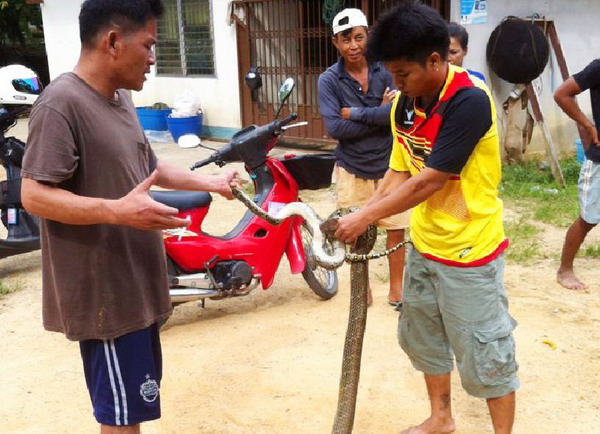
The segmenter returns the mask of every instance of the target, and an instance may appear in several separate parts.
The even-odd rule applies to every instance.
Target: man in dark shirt
[[[320,108],[328,133],[340,142],[335,150],[337,161],[336,169],[337,207],[361,207],[369,201],[388,167],[392,141],[390,131],[390,102],[394,94],[391,76],[379,62],[368,63],[365,54],[368,27],[365,15],[359,9],[346,9],[336,15],[333,21],[333,43],[340,55],[339,61],[320,75],[318,84]],[[402,308],[402,285],[405,250],[400,249],[389,256],[390,282],[388,302],[398,310]],[[387,230],[387,248],[391,247],[404,240],[404,231],[409,223],[409,214],[405,213],[380,220],[377,225]],[[370,305],[372,298],[370,289],[368,295]]]
[[[140,91],[154,59],[153,48],[156,41],[157,21],[163,10],[160,0],[88,0],[83,3],[79,17],[82,48],[79,60],[73,72],[61,75],[50,84],[37,101],[30,118],[30,130],[23,163],[22,201],[28,211],[41,217],[43,280],[43,323],[47,330],[64,333],[68,339],[79,341],[85,376],[96,419],[101,425],[101,432],[139,432],[139,423],[160,417],[160,381],[163,373],[158,326],[168,318],[172,310],[168,292],[165,251],[160,230],[185,226],[185,220],[177,217],[178,210],[153,201],[147,191],[153,185],[169,188],[215,191],[231,199],[231,185],[236,185],[235,172],[207,178],[157,160],[139,124],[131,98],[126,89]]]
[[[600,59],[596,59],[580,72],[569,78],[555,91],[554,97],[556,102],[567,115],[577,123],[584,146],[586,158],[581,169],[578,185],[578,191],[580,210],[580,215],[570,227],[566,234],[561,257],[561,262],[557,275],[557,280],[564,288],[575,290],[585,289],[586,285],[575,276],[573,265],[574,259],[580,247],[590,230],[600,222],[600,144],[598,134],[598,127],[600,123]],[[575,97],[589,88],[594,122],[590,121],[577,104]]]

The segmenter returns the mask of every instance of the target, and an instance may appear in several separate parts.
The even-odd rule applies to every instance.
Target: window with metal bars
[[[157,73],[159,75],[184,76],[215,75],[213,39],[210,0],[162,0],[166,10],[158,23],[158,35],[155,49]]]

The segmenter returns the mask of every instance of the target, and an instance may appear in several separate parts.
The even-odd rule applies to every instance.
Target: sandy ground
[[[339,269],[340,293],[330,301],[322,301],[310,291],[300,275],[290,275],[287,260],[283,260],[273,286],[268,291],[256,290],[245,298],[207,302],[205,310],[190,302],[178,307],[162,331],[164,374],[161,392],[163,411],[162,419],[143,425],[144,433],[322,433],[330,431],[336,407],[341,358],[349,306],[349,267]],[[598,433],[600,373],[600,273],[598,260],[577,260],[580,275],[591,287],[583,292],[566,291],[555,283],[556,258],[528,264],[508,264],[505,279],[511,302],[511,313],[520,323],[515,332],[522,385],[519,392],[515,433]],[[0,280],[21,290],[0,299],[0,433],[73,433],[97,431],[83,377],[77,343],[67,341],[62,335],[43,331],[41,324],[41,284],[39,251],[3,260],[0,264]],[[428,415],[428,404],[421,374],[414,371],[396,341],[397,314],[387,305],[387,263],[381,259],[372,264],[372,284],[375,298],[374,305],[369,309],[355,426],[357,433],[390,433],[419,422]],[[491,432],[485,401],[466,396],[456,374],[453,379],[453,406],[459,434]],[[205,226],[215,233],[224,233],[232,228],[243,211],[239,203],[216,199]],[[207,150],[181,149],[172,144],[154,145],[158,155],[184,167],[206,155]],[[306,198],[323,217],[333,209],[333,197],[329,191],[308,194]],[[565,230],[544,226],[544,250],[555,255],[561,245]],[[555,351],[541,341],[547,338],[557,343]],[[22,124],[16,128],[17,135],[25,136]]]

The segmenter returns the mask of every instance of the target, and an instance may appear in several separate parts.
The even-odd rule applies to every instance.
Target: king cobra
[[[338,219],[352,210],[347,209],[335,211],[325,222],[307,205],[301,202],[288,203],[274,215],[270,214],[262,209],[240,189],[232,188],[233,195],[255,214],[276,226],[291,216],[299,216],[303,218],[313,236],[311,247],[313,251],[315,262],[320,266],[327,269],[339,268],[346,261],[351,263],[351,295],[349,317],[345,341],[337,407],[332,433],[351,433],[353,427],[360,370],[363,341],[367,315],[367,261],[389,255],[406,244],[408,242],[402,242],[391,248],[379,253],[370,253],[376,241],[377,231],[375,225],[369,225],[367,231],[358,238],[350,253],[346,253],[345,244],[339,240],[333,238]],[[330,253],[324,248],[326,239],[334,250]],[[323,230],[328,237],[324,237]]]

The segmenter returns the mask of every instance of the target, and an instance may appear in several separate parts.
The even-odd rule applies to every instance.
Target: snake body
[[[234,187],[232,190],[234,196],[239,200],[251,211],[268,222],[274,225],[278,225],[286,219],[295,215],[301,216],[307,224],[309,229],[313,236],[312,247],[315,259],[318,265],[329,270],[337,268],[342,265],[346,258],[345,244],[338,240],[329,240],[333,248],[332,253],[328,253],[324,248],[325,240],[320,228],[322,220],[307,204],[300,202],[293,202],[287,204],[274,215],[267,212],[261,208],[249,197],[242,191]]]
[[[307,205],[301,202],[288,203],[273,216],[259,207],[255,202],[239,189],[233,188],[233,195],[243,203],[254,213],[274,225],[278,225],[287,218],[297,215],[305,220],[313,236],[312,247],[314,258],[318,265],[327,269],[335,269],[342,265],[344,261],[350,262],[351,290],[350,311],[344,349],[337,408],[332,433],[348,434],[352,432],[356,405],[356,400],[359,380],[363,341],[367,315],[367,301],[368,279],[367,272],[368,260],[386,256],[405,245],[405,241],[380,253],[370,253],[376,240],[377,230],[374,225],[370,225],[365,233],[358,238],[350,253],[346,253],[345,244],[331,236],[336,226],[335,221],[352,210],[336,210],[325,222]],[[326,239],[334,249],[329,254],[324,247]],[[322,229],[330,234],[325,238]]]
[[[360,253],[356,250],[346,254],[345,244],[331,236],[324,237],[321,227],[324,222],[315,212],[311,207],[302,202],[292,202],[287,204],[274,215],[269,213],[261,208],[248,196],[242,191],[234,187],[232,190],[234,196],[239,200],[252,212],[273,225],[278,225],[286,219],[293,216],[299,216],[304,219],[313,237],[313,241],[311,246],[317,264],[322,267],[330,270],[339,268],[344,262],[360,262],[380,258],[388,255],[403,247],[408,242],[402,242],[392,247],[381,252],[371,253]],[[343,215],[338,210],[329,217],[327,221],[334,221]],[[328,253],[324,247],[326,239],[331,244],[332,252]],[[376,231],[374,236],[376,239]]]
[[[360,373],[363,342],[367,316],[368,266],[367,256],[376,242],[377,232],[375,225],[370,225],[365,233],[358,238],[353,247],[351,254],[363,259],[351,262],[350,271],[351,279],[350,308],[342,362],[342,369],[339,386],[338,403],[332,433],[337,434],[348,434],[352,432]]]

